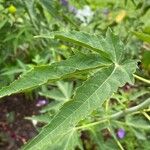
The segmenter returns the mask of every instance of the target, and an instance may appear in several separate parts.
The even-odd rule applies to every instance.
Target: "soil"
[[[14,96],[10,96],[4,99],[0,102],[0,150],[17,150],[30,139],[36,135],[37,135],[37,133],[36,129],[32,123],[31,121],[25,119],[25,117],[34,115],[39,114],[39,110],[40,108],[36,106],[36,101],[26,100],[25,96],[23,95],[18,95]]]

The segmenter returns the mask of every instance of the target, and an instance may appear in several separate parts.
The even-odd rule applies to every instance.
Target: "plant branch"
[[[147,106],[149,106],[150,102],[150,98],[148,98],[148,99],[141,103],[136,106],[130,108],[119,112],[112,115],[111,116],[110,118],[116,119],[121,117],[127,114],[129,114],[137,111]]]
[[[142,81],[148,84],[150,84],[150,80],[146,79],[135,74],[132,75],[137,79]]]
[[[141,103],[136,106],[129,108],[125,110],[123,110],[114,114],[109,117],[107,117],[99,119],[99,121],[98,121],[81,126],[75,128],[80,129],[86,128],[97,125],[101,123],[103,123],[109,121],[111,119],[117,119],[122,117],[126,115],[137,111],[142,109],[143,108],[144,108],[150,105],[150,98],[148,98],[148,99]]]

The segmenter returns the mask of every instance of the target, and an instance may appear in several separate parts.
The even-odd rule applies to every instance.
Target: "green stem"
[[[129,114],[137,111],[150,105],[150,98],[148,98],[148,99],[138,105],[127,109],[116,113],[110,116],[111,117],[102,118],[98,121],[81,126],[75,128],[77,129],[81,129],[86,128],[97,125],[101,123],[103,123],[109,121],[111,119],[117,119],[121,117],[127,115],[125,114]]]
[[[124,150],[123,146],[121,144],[117,138],[114,131],[112,127],[109,127],[107,128],[113,137],[117,144],[121,150]]]
[[[137,111],[145,107],[150,105],[150,98],[148,98],[148,99],[138,105],[125,110],[119,112],[112,115],[111,116],[110,118],[117,119],[127,114],[129,114]]]
[[[150,84],[150,80],[144,78],[134,74],[132,75],[137,79],[149,84]]]
[[[105,118],[101,119],[102,120],[98,121],[81,126],[75,128],[78,129],[76,130],[86,128],[97,125],[101,123],[103,123],[109,120],[107,119],[103,119]]]

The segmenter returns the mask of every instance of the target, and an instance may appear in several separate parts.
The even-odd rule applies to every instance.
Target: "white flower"
[[[93,10],[92,12],[90,7],[86,5],[87,6],[82,7],[84,8],[82,9],[77,10],[76,15],[75,16],[83,22],[83,23],[88,24],[91,20],[93,16],[94,12],[93,14]]]
[[[32,124],[35,126],[36,126],[38,122],[36,121],[38,120],[32,120]]]

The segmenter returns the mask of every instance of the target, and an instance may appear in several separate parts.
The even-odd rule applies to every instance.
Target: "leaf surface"
[[[102,56],[112,60],[113,62],[117,62],[121,61],[122,58],[123,60],[124,47],[123,43],[121,41],[118,36],[117,36],[113,34],[112,33],[110,29],[109,28],[106,34],[106,38],[105,38],[101,36],[96,35],[92,35],[87,33],[75,31],[65,32],[57,32],[54,34],[55,38],[56,38],[73,43],[74,43],[80,46],[86,47],[95,51],[101,54]]]
[[[64,104],[65,105],[61,108],[59,113],[52,120],[49,125],[47,125],[37,137],[26,145],[23,149],[26,150],[32,150],[36,149],[38,150],[42,150],[45,145],[50,145],[53,143],[67,132],[74,130],[74,129],[78,122],[88,116],[92,111],[101,106],[104,101],[105,100],[111,97],[111,96],[118,88],[119,87],[123,86],[126,82],[133,83],[133,79],[132,74],[135,70],[135,64],[137,64],[133,61],[125,61],[119,66],[117,66],[113,65],[107,68],[104,68],[97,72],[80,87],[77,90],[73,99],[73,100],[70,101]]]
[[[150,34],[145,33],[141,32],[133,32],[133,34],[137,36],[140,40],[150,43]]]
[[[27,144],[23,149],[26,150],[35,150],[33,149],[42,150],[46,146],[50,146],[54,144],[58,140],[62,138],[66,133],[74,131],[77,127],[78,122],[90,115],[92,111],[96,109],[102,105],[105,100],[110,98],[113,93],[117,91],[118,87],[122,87],[126,82],[133,83],[134,79],[133,78],[133,74],[136,68],[136,62],[128,59],[124,60],[124,47],[122,43],[117,36],[113,35],[109,29],[107,33],[105,39],[91,36],[86,33],[83,37],[83,33],[78,32],[74,32],[59,34],[58,38],[76,43],[81,46],[87,47],[97,51],[102,51],[110,57],[113,63],[109,66],[101,69],[94,73],[92,77],[91,77],[86,81],[76,91],[72,100],[65,103],[60,110],[47,126],[44,127],[40,134]]]
[[[135,71],[136,67],[136,62],[129,59],[124,60],[124,46],[120,40],[118,36],[114,35],[109,29],[105,38],[98,36],[92,35],[85,33],[75,31],[66,33],[59,33],[55,34],[56,38],[78,44],[78,45],[86,47],[99,53],[100,54],[90,54],[86,55],[84,54],[76,55],[66,60],[59,63],[55,63],[49,66],[38,67],[34,69],[10,85],[11,86],[6,87],[0,91],[0,97],[8,95],[14,93],[22,91],[39,86],[48,82],[48,81],[52,82],[58,80],[71,76],[72,74],[81,73],[88,70],[93,71],[91,70],[95,69],[95,73],[91,76],[78,88],[74,94],[73,98],[62,106],[60,110],[54,117],[49,124],[44,127],[37,137],[36,137],[28,143],[21,149],[26,150],[42,150],[48,148],[54,150],[58,143],[57,141],[61,141],[65,137],[67,142],[70,139],[72,139],[69,133],[72,133],[79,128],[77,126],[80,120],[85,118],[92,113],[92,112],[103,104],[105,100],[110,98],[113,93],[117,91],[118,87],[121,87],[127,82],[132,84],[134,80],[133,75]],[[67,150],[67,147],[61,147],[62,150]]]
[[[67,132],[63,135],[58,138],[55,142],[46,148],[44,149],[47,150],[60,150],[58,149],[65,150],[75,150],[76,147],[80,148],[80,150],[84,150],[83,149],[81,142],[80,136],[78,134],[77,130],[75,129],[70,131],[68,132]]]
[[[54,63],[50,65],[40,66],[36,67],[22,76],[20,76],[20,78],[15,81],[8,86],[5,87],[0,90],[0,98],[4,97],[5,96],[24,91],[35,88],[48,82],[51,82],[62,79],[62,78],[69,77],[69,75],[75,74],[79,72],[82,73],[81,71],[85,71],[91,69],[97,68],[99,67],[103,67],[111,64],[108,60],[104,59],[98,55],[94,54],[87,55],[81,54],[77,54],[79,55],[75,55],[66,60],[59,62]]]

